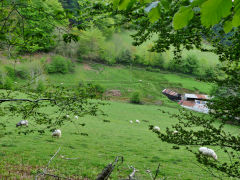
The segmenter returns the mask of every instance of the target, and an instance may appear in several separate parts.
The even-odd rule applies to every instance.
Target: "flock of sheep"
[[[213,158],[215,160],[217,160],[217,156],[215,152],[211,149],[206,147],[200,147],[199,150],[200,153],[205,156]],[[60,129],[56,129],[53,133],[52,131],[52,137],[56,137],[60,138],[62,134]],[[28,126],[28,121],[26,120],[22,120],[16,124],[16,127],[23,126]],[[158,131],[160,131],[160,127],[159,126],[155,126],[154,125],[153,130]],[[174,132],[173,130],[173,134],[177,134],[179,132],[175,130]],[[137,119],[135,122],[139,124],[140,122],[141,121]],[[78,119],[78,116],[74,116],[75,119]],[[70,118],[70,116],[68,115],[65,116],[68,118]],[[133,122],[131,119],[130,121],[131,125]]]
[[[205,156],[212,158],[215,160],[217,160],[217,155],[214,150],[211,149],[206,147],[200,147],[199,149],[199,153],[200,153]],[[159,126],[155,126],[154,125],[153,130],[156,131],[160,132],[160,128]],[[179,132],[175,130],[174,132],[173,130],[173,134],[177,134]],[[141,121],[137,119],[135,122],[139,124],[140,122]],[[131,119],[130,121],[131,125],[133,122]]]
[[[60,129],[57,129],[52,132],[52,137],[55,137],[60,138],[62,134]],[[22,120],[16,124],[16,127],[23,126],[29,127],[28,126],[28,120]],[[73,117],[76,119],[80,118],[76,115],[76,116]],[[70,116],[68,115],[66,115],[66,118],[70,118]]]

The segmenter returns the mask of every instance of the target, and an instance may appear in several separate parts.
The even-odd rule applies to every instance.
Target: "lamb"
[[[211,157],[216,160],[217,160],[217,156],[215,152],[213,152],[215,151],[206,147],[200,147],[199,150],[200,153],[206,156]]]
[[[136,123],[140,123],[140,121],[138,120],[136,120]]]
[[[55,130],[52,134],[52,138],[54,136],[60,138],[61,136],[61,131],[62,130],[59,129]]]
[[[152,128],[156,131],[160,131],[160,127],[156,126],[155,126]]]
[[[78,116],[76,114],[75,119],[78,119]]]
[[[16,124],[16,127],[21,126],[27,126],[28,128],[28,121],[26,120],[22,120]]]
[[[130,123],[133,123],[132,119],[131,121],[130,119]]]

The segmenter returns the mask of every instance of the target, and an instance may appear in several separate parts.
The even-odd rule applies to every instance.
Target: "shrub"
[[[61,56],[54,56],[52,59],[51,63],[46,65],[46,69],[48,73],[60,73],[65,74],[69,72],[73,72],[74,68],[73,69],[73,65],[71,61]]]
[[[16,77],[18,77],[22,79],[28,79],[29,77],[29,73],[27,69],[25,68],[27,67],[19,67],[21,68],[16,68],[15,73]]]
[[[79,85],[79,92],[83,91],[88,93],[88,94],[91,98],[102,97],[103,93],[105,92],[105,88],[101,85],[99,84],[94,84],[90,82],[88,83],[87,84],[82,81],[80,81],[78,87]]]
[[[156,68],[151,68],[153,67],[149,66],[146,68],[146,71],[155,72],[161,72],[161,70]]]
[[[186,58],[180,59],[173,59],[169,62],[169,66],[168,69],[172,71],[185,73],[186,74],[193,74],[197,75],[200,67],[199,62],[196,56],[192,55],[188,55]]]
[[[131,103],[136,104],[141,104],[142,102],[141,103],[140,93],[138,92],[134,92],[131,97],[130,100]]]
[[[194,55],[188,55],[184,60],[183,58],[182,64],[180,66],[181,70],[180,68],[180,72],[186,73],[189,74],[197,74],[199,67],[200,67],[198,61],[197,57]]]
[[[86,31],[84,31],[80,34],[79,41],[79,46],[78,55],[80,58],[81,59],[85,60],[89,60],[101,62],[105,62],[104,61],[102,58],[104,51],[103,45],[105,41],[105,38],[100,30],[92,27]]]
[[[120,64],[132,64],[133,62],[133,57],[131,51],[127,49],[127,50],[122,51],[116,58],[116,62]]]
[[[14,68],[9,66],[5,66],[5,69],[7,73],[7,76],[13,79],[15,78],[15,72]]]
[[[101,85],[99,84],[95,84],[94,87],[96,91],[96,93],[104,94],[103,93],[105,92],[105,88]]]
[[[5,81],[4,82],[3,88],[9,90],[13,89],[13,82],[11,78],[10,77],[6,77]]]
[[[153,65],[154,67],[163,68],[164,62],[164,58],[162,54],[157,54],[155,58],[154,59]]]
[[[41,92],[40,93],[45,91],[46,88],[44,82],[41,80],[39,80],[36,88],[37,92]]]

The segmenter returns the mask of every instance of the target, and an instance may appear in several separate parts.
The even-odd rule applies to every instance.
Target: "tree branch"
[[[0,103],[6,102],[17,101],[24,101],[38,103],[40,101],[56,101],[54,99],[46,98],[42,98],[40,99],[35,100],[27,99],[0,99]]]

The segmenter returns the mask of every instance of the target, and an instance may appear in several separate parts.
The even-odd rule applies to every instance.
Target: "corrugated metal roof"
[[[190,101],[183,100],[179,102],[180,105],[185,108],[199,112],[208,114],[209,110],[206,104],[206,101],[198,101],[200,100]]]
[[[167,94],[174,96],[178,96],[178,93],[175,92],[169,89],[164,89],[162,92],[162,93]]]
[[[199,99],[210,99],[208,95],[200,94],[185,94],[184,96],[185,100],[186,98]]]

